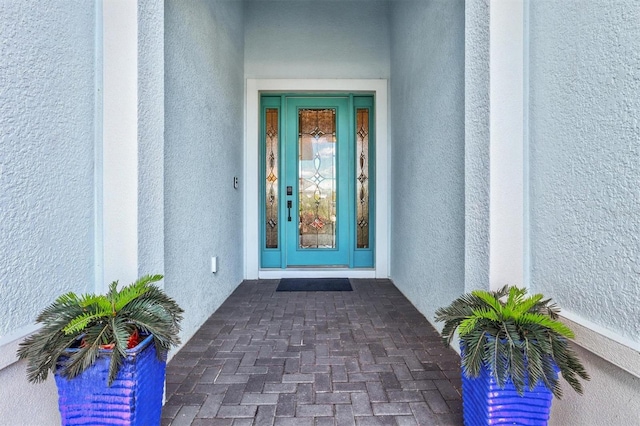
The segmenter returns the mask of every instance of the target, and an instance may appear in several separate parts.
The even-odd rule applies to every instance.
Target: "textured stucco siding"
[[[640,25],[640,6],[633,0],[595,1],[576,1],[537,0],[530,2],[530,192],[531,289],[553,298],[562,308],[636,342],[640,341],[640,185]],[[567,400],[554,403],[552,424],[638,424],[640,420],[640,380],[583,350],[582,356],[593,379],[586,386],[586,396],[580,397],[567,390]]]
[[[636,341],[640,341],[640,207],[640,48],[640,8],[637,1],[616,0],[607,4],[593,0],[564,2],[550,1],[531,2],[530,114],[532,287],[553,297],[564,308]]]
[[[0,337],[14,330],[33,323],[38,312],[60,294],[70,290],[82,292],[93,289],[93,166],[94,144],[94,5],[86,2],[22,1],[1,1],[0,6],[0,298]]]
[[[464,291],[464,135],[464,1],[409,1],[392,3],[391,60],[392,65],[391,94],[392,127],[391,202],[391,275],[395,284],[431,322],[435,309],[448,303]]]
[[[388,78],[390,73],[389,56],[389,33],[388,6],[386,1],[278,1],[247,1],[245,7],[245,76],[249,78]]]
[[[68,291],[85,292],[93,290],[94,136],[94,2],[76,1],[40,1],[0,1],[0,339],[33,323],[37,314],[59,295]],[[55,386],[52,380],[37,386],[26,382],[25,363],[20,362],[0,370],[0,424],[59,424]],[[0,351],[11,351],[15,346],[7,344]],[[11,360],[11,353],[2,353],[5,359]]]
[[[164,99],[164,3],[156,0],[138,0],[138,159],[139,163],[138,198],[138,263],[139,275],[164,273]]]
[[[489,289],[490,225],[490,59],[489,51],[490,43],[490,18],[489,0],[465,1],[465,156],[465,291],[468,292],[478,288]]]
[[[187,339],[211,315],[242,280],[243,252],[242,189],[233,189],[233,177],[243,175],[243,14],[241,2],[219,1],[166,1],[165,6],[165,270],[165,288],[186,310],[182,336]],[[210,257],[219,255],[217,275],[210,272]]]

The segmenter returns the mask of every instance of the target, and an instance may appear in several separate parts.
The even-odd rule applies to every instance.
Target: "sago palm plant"
[[[499,387],[503,389],[509,379],[521,396],[526,385],[532,391],[540,381],[559,399],[563,394],[558,382],[557,370],[576,392],[582,394],[583,390],[578,378],[589,380],[588,375],[579,359],[569,345],[568,339],[574,337],[573,331],[557,320],[559,311],[558,307],[540,294],[527,297],[527,291],[513,286],[506,286],[496,292],[478,290],[461,296],[448,306],[437,310],[435,320],[444,323],[442,334],[444,344],[449,346],[457,329],[461,343],[463,372],[469,377],[478,377],[484,364],[493,375]]]
[[[138,343],[137,335],[152,335],[160,358],[171,346],[180,344],[179,333],[183,311],[174,300],[169,297],[153,283],[163,279],[162,275],[147,275],[118,291],[118,281],[110,284],[109,289],[106,295],[87,294],[79,296],[71,292],[60,296],[37,317],[36,321],[43,325],[38,331],[25,339],[19,346],[18,357],[27,360],[27,376],[30,382],[40,382],[46,380],[49,370],[68,378],[76,377],[92,365],[101,353],[110,356],[108,384],[112,384],[126,356],[126,351]]]

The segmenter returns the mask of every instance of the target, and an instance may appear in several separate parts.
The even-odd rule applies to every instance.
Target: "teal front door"
[[[321,96],[301,96],[297,95],[265,96],[261,97],[262,109],[261,178],[263,183],[261,205],[261,268],[331,267],[342,268],[373,268],[373,202],[372,135],[373,100],[372,96],[355,96],[351,94]]]

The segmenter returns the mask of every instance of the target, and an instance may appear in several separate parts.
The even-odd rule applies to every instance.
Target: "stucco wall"
[[[465,136],[464,117],[464,1],[404,1],[392,3],[391,60],[392,161],[391,198],[392,207],[391,242],[391,276],[396,285],[431,322],[435,309],[448,303],[464,291],[464,142]]]
[[[242,280],[243,250],[242,189],[233,189],[233,177],[243,174],[243,20],[242,3],[233,1],[165,1],[165,273],[165,288],[186,310],[183,326],[183,341],[191,336]],[[210,258],[215,255],[219,256],[217,275],[210,272]]]
[[[490,19],[489,0],[465,1],[465,161],[465,168],[464,172],[465,188],[465,293],[480,288],[489,289],[490,225],[490,71],[489,39],[490,35]]]
[[[640,145],[640,51],[637,46],[640,35],[640,8],[635,0],[617,0],[610,2],[541,0],[530,3],[530,85],[531,289],[552,297],[564,309],[604,327],[632,341],[640,342]],[[592,355],[584,357],[594,380],[586,385],[586,397],[554,405],[554,424],[572,424],[579,418],[591,424],[637,424],[640,420],[639,398],[640,382]]]
[[[3,302],[0,325],[0,336],[15,329],[32,323],[37,312],[62,292],[90,290],[93,282],[93,79],[94,7],[81,2],[36,2],[0,2],[0,39],[2,43],[0,73],[0,297]]]
[[[37,314],[56,297],[66,291],[86,292],[93,289],[93,210],[94,100],[94,6],[92,2],[78,1],[0,1],[0,344],[3,337],[33,323]],[[46,407],[55,407],[55,396],[48,385],[26,385],[24,363],[19,363],[0,371],[0,424],[24,424],[26,414],[33,425],[57,422],[57,411],[49,411]]]
[[[640,12],[636,1],[617,0],[608,6],[598,1],[578,2],[540,1],[531,5],[531,107],[531,232],[532,254],[532,288],[552,296],[562,307],[640,343],[640,243],[640,124],[640,53],[638,49]]]
[[[389,35],[388,6],[386,1],[314,1],[268,0],[264,1],[247,1],[245,7],[245,77],[250,78],[389,78]]]
[[[164,273],[164,108],[164,3],[156,0],[138,0],[138,150],[139,172],[138,185],[138,239],[139,243],[138,258],[138,275]]]

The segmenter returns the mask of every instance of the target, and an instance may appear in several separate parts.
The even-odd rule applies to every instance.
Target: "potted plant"
[[[118,281],[111,283],[106,295],[87,294],[79,296],[70,292],[59,297],[37,317],[37,322],[43,324],[39,330],[25,339],[19,346],[18,357],[27,361],[27,380],[35,383],[45,381],[49,372],[54,372],[59,396],[59,406],[63,424],[160,424],[167,350],[180,343],[179,334],[183,310],[154,283],[162,279],[161,275],[148,275],[118,290]]]
[[[527,296],[527,290],[511,286],[505,286],[497,291],[477,290],[459,297],[448,306],[437,310],[435,320],[444,323],[442,334],[444,344],[449,346],[457,329],[460,340],[462,373],[463,411],[465,425],[510,424],[545,425],[548,421],[552,397],[562,398],[562,391],[559,385],[559,373],[577,393],[582,394],[583,390],[579,378],[590,380],[587,372],[567,341],[574,336],[573,332],[558,320],[559,308],[540,294]]]

